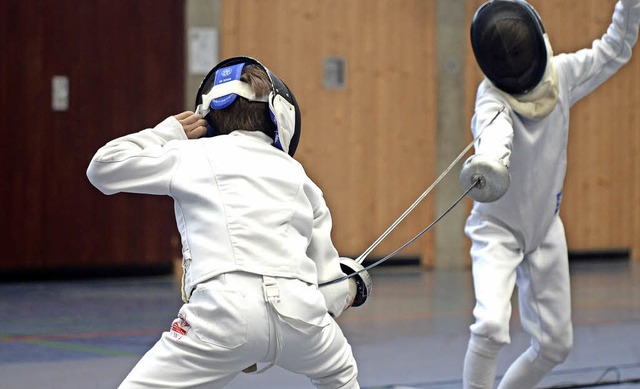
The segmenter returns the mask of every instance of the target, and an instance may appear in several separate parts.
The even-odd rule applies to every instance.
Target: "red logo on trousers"
[[[171,332],[173,336],[179,339],[181,337],[187,334],[188,329],[189,330],[190,326],[183,315],[179,315],[179,317],[173,321],[172,325],[171,326]]]

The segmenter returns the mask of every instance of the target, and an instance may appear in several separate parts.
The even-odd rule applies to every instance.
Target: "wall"
[[[171,0],[141,0],[124,4],[107,0],[77,1],[71,0],[41,1],[14,1],[0,2],[0,85],[0,109],[5,125],[0,162],[4,183],[0,192],[0,201],[3,207],[0,266],[2,278],[21,273],[51,275],[55,273],[70,274],[112,270],[118,267],[144,271],[161,267],[170,267],[177,248],[171,237],[175,227],[170,199],[128,195],[104,196],[89,184],[85,172],[90,159],[98,148],[112,138],[153,125],[172,113],[181,111],[183,104],[183,2]],[[69,108],[64,111],[53,111],[52,106],[52,76],[67,75],[69,82]]]
[[[218,26],[221,32],[219,58],[247,54],[258,57],[293,88],[303,110],[303,137],[297,156],[325,192],[334,216],[335,242],[343,255],[358,256],[435,180],[469,138],[468,129],[475,91],[481,76],[471,56],[467,35],[471,14],[482,1],[360,0],[345,1],[279,0],[136,1],[124,7],[106,0],[78,2],[67,0],[44,2],[11,0],[0,3],[0,110],[6,122],[0,164],[6,184],[1,186],[2,216],[0,274],[17,271],[47,271],[165,266],[180,253],[169,199],[129,195],[103,196],[86,181],[85,168],[96,149],[111,138],[155,124],[171,113],[191,107],[200,76],[184,72],[185,30],[188,25]],[[638,259],[640,211],[635,205],[640,199],[640,140],[636,129],[639,117],[640,65],[636,49],[632,62],[572,110],[568,173],[562,211],[571,251],[630,249]],[[608,26],[614,0],[531,0],[542,16],[556,52],[571,51],[588,45]],[[465,266],[468,260],[461,228],[466,212],[455,211],[436,228],[403,251],[398,257],[421,257],[424,266]],[[371,255],[379,258],[399,247],[430,223],[455,194],[456,173],[432,194]],[[328,90],[323,83],[323,60],[330,55],[346,59],[345,87]],[[70,82],[70,108],[57,113],[51,110],[51,78],[56,75],[67,75]]]
[[[468,38],[468,30],[464,28],[466,20],[466,0],[437,0],[436,5],[437,12],[436,33],[437,63],[437,138],[436,142],[437,152],[437,175],[446,171],[465,148],[469,142],[467,138],[468,130],[468,120],[460,112],[464,109],[465,95],[465,65],[467,58],[465,43]],[[434,230],[435,242],[434,265],[440,269],[465,267],[468,263],[468,246],[465,237],[462,233],[468,210],[464,205],[458,205],[450,211]],[[460,166],[470,152],[467,152],[442,180],[435,189],[436,209],[438,215],[443,214],[462,193],[458,178]]]

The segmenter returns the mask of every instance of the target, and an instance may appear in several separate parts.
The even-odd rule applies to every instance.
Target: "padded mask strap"
[[[199,113],[206,115],[210,109],[219,110],[223,109],[230,105],[236,99],[238,95],[251,101],[268,102],[267,96],[261,96],[257,98],[253,89],[250,85],[240,80],[245,63],[241,63],[219,69],[215,72],[215,76],[213,86],[210,91],[202,96],[202,105]]]

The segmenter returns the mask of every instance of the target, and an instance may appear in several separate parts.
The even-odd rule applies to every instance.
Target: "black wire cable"
[[[640,383],[640,377],[632,377],[624,379],[622,377],[621,367],[626,368],[638,367],[640,364],[630,364],[632,365],[616,366],[612,366],[606,367],[604,371],[596,381],[583,383],[570,382],[570,383],[557,384],[552,386],[541,388],[542,389],[568,389],[587,388],[604,386],[608,386],[630,384]],[[611,372],[615,373],[616,377],[615,379],[605,380],[603,379]],[[589,368],[587,369],[583,369],[583,371],[594,371],[594,368]]]

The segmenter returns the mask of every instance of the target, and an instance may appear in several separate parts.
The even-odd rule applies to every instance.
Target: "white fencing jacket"
[[[339,257],[331,239],[332,219],[321,191],[306,174],[301,164],[285,153],[272,146],[272,139],[260,132],[235,131],[230,134],[194,140],[187,139],[179,122],[172,116],[155,127],[112,140],[97,151],[88,168],[87,175],[92,184],[105,194],[124,192],[171,196],[174,200],[175,215],[182,242],[185,272],[185,292],[188,297],[196,284],[223,273],[241,271],[263,275],[298,279],[311,284],[323,283],[343,276],[339,263]],[[347,281],[331,285],[331,293],[322,290],[330,312],[336,316],[341,313],[347,298]]]
[[[594,41],[591,48],[582,49],[574,53],[557,55],[553,59],[558,74],[559,94],[556,106],[548,116],[538,120],[527,119],[514,112],[500,92],[486,80],[481,83],[478,89],[474,116],[471,125],[474,138],[504,105],[507,109],[495,119],[492,125],[486,128],[475,145],[475,152],[499,158],[504,156],[511,176],[510,187],[503,197],[492,203],[474,203],[472,213],[480,217],[488,217],[501,223],[512,231],[521,244],[524,254],[533,251],[540,245],[559,210],[567,164],[567,149],[570,107],[595,89],[609,78],[631,58],[632,49],[638,37],[638,27],[640,23],[640,0],[621,0],[616,4],[611,23],[607,31],[601,38]]]

